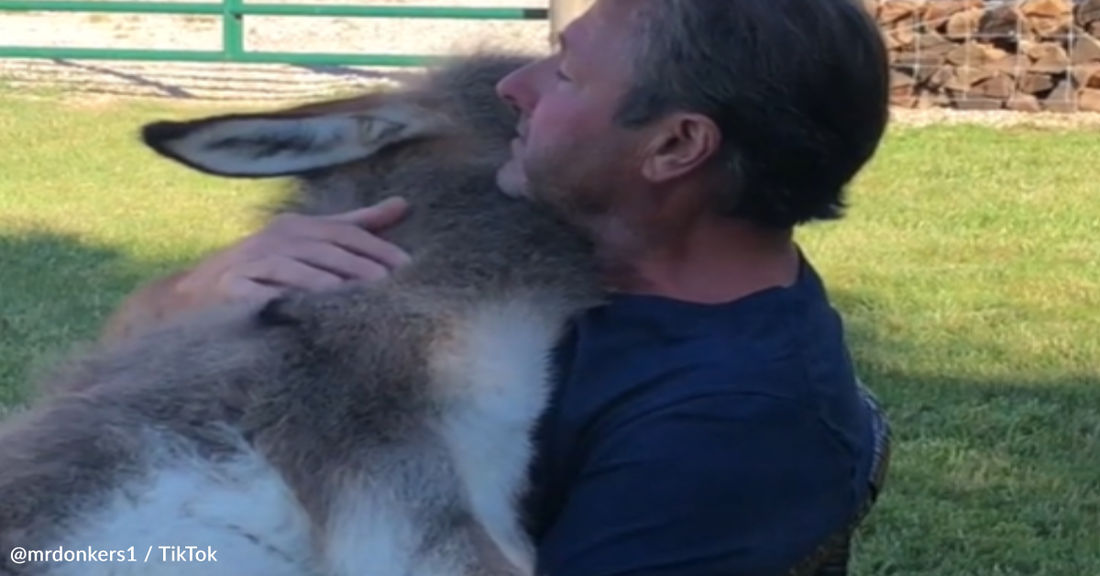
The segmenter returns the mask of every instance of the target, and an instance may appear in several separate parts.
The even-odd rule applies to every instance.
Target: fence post
[[[223,57],[229,61],[237,61],[241,59],[244,53],[244,35],[242,17],[242,0],[222,0],[222,47]]]
[[[596,0],[549,0],[550,43],[552,47],[558,47],[558,35],[571,21],[589,8]]]

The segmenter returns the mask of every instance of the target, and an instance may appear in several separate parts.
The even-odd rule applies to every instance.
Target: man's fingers
[[[288,245],[282,255],[338,276],[345,280],[377,280],[388,276],[387,262],[378,263],[374,260],[382,258],[375,253],[383,251],[381,243],[370,255],[358,254],[342,247],[339,243],[305,242]],[[359,241],[357,245],[362,251],[365,240],[356,237],[351,241]]]
[[[374,235],[373,233],[397,223],[408,209],[408,202],[399,197],[391,197],[375,205],[340,214],[318,219],[305,219],[298,223],[297,231],[314,238],[326,240],[347,250],[378,262],[388,267],[393,268],[407,264],[410,260],[409,255],[397,246]],[[353,226],[327,226],[325,220]],[[363,233],[364,227],[369,233]]]
[[[392,269],[408,263],[410,259],[408,254],[395,245],[359,228],[348,226],[332,226],[330,230],[326,230],[323,236],[324,240],[345,250],[361,258],[372,260]]]
[[[408,202],[402,197],[390,197],[374,205],[329,217],[331,220],[356,224],[364,227],[372,231],[378,231],[397,223],[408,210]]]
[[[222,287],[222,299],[225,300],[252,303],[254,305],[261,305],[281,295],[285,288],[262,284],[252,280],[241,278],[236,278],[227,285]]]
[[[387,226],[400,220],[409,206],[404,199],[394,197],[370,207],[328,217],[314,217],[290,213],[280,215],[260,233],[245,240],[209,260],[189,275],[193,280],[179,289],[190,291],[192,300],[214,302],[220,299],[267,300],[288,288],[312,291],[320,291],[338,287],[349,281],[375,281],[387,277],[391,269],[407,264],[411,258],[394,244],[375,236],[371,229]]]
[[[332,273],[309,265],[295,259],[283,256],[278,256],[257,260],[242,266],[233,276],[260,284],[273,285],[280,287],[317,291],[339,287],[344,281],[341,277]]]
[[[359,257],[377,262],[391,268],[397,267],[408,263],[411,257],[395,245],[376,236],[369,231],[347,222],[334,221],[332,218],[288,217],[278,224],[279,228],[263,239],[257,238],[250,249],[251,253],[263,257],[273,253],[301,255],[304,250],[314,250],[314,246],[319,243],[335,245]]]

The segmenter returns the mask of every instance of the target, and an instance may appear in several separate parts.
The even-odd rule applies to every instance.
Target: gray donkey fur
[[[55,392],[0,426],[0,574],[59,576],[153,575],[266,576],[455,576],[533,574],[533,550],[521,528],[518,506],[531,453],[530,433],[547,400],[550,350],[573,315],[602,301],[590,240],[541,206],[503,196],[493,180],[515,134],[516,114],[493,93],[496,81],[527,60],[517,56],[480,54],[455,60],[400,90],[261,114],[228,115],[186,122],[158,122],[143,128],[143,141],[164,156],[208,173],[234,177],[295,177],[296,191],[277,213],[336,213],[400,194],[411,202],[411,216],[384,235],[408,250],[414,261],[385,281],[322,293],[290,293],[258,308],[234,305],[188,316],[129,339],[76,355],[43,382]],[[15,549],[93,553],[111,561],[11,561]],[[182,562],[169,546],[214,553],[216,561]]]

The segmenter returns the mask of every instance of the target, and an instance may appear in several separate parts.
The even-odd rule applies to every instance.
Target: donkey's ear
[[[295,112],[224,115],[183,122],[159,121],[141,127],[141,140],[161,155],[200,171],[219,176],[250,178],[277,177],[304,173],[368,157],[389,145],[428,135],[441,129],[445,122],[432,112],[407,103],[387,101],[358,112],[326,112],[317,106],[307,113]]]

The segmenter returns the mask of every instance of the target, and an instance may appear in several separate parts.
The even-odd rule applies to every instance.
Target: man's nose
[[[530,110],[535,100],[535,95],[528,80],[528,66],[514,71],[503,78],[496,84],[496,91],[499,97],[521,112],[525,112]]]

